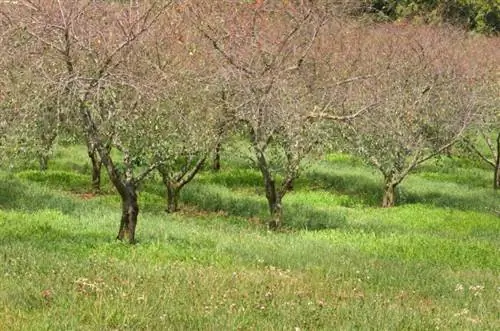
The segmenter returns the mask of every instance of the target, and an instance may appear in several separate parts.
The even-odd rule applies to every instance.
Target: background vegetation
[[[423,23],[439,24],[446,23],[464,27],[482,33],[498,33],[500,30],[500,5],[498,1],[492,0],[446,0],[442,1],[426,0],[412,1],[376,0],[374,1],[368,1],[370,10],[380,15],[380,19],[401,20],[411,20]]]

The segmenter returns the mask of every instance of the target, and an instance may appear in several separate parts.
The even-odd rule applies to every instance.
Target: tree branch
[[[332,102],[330,100],[323,108],[320,112],[316,113],[311,113],[307,115],[307,119],[322,119],[341,122],[353,120],[365,112],[374,107],[378,105],[378,102],[374,103],[371,104],[363,108],[362,108],[355,113],[350,115],[338,116],[333,115],[323,112],[328,108],[329,108]]]

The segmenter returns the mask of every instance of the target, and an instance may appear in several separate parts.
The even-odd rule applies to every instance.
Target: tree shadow
[[[38,250],[51,251],[56,251],[59,253],[70,252],[76,249],[80,254],[83,248],[92,249],[111,241],[112,237],[102,233],[90,232],[86,232],[76,233],[63,230],[55,227],[48,222],[43,222],[39,221],[24,227],[14,227],[3,232],[0,236],[2,245],[17,244],[21,243],[23,245],[34,247]]]
[[[491,192],[468,192],[466,196],[450,193],[444,193],[441,191],[429,191],[424,193],[411,191],[403,191],[402,203],[411,204],[425,204],[438,207],[451,208],[464,211],[473,211],[493,213],[497,213],[500,209],[500,194],[491,190]]]
[[[381,204],[383,193],[382,188],[382,182],[372,177],[341,173],[328,172],[317,170],[309,170],[297,183],[296,185],[307,186],[354,197],[364,205],[369,206],[377,206]]]
[[[217,172],[212,172],[207,176],[203,176],[196,178],[197,182],[209,184],[215,184],[224,186],[229,188],[246,187],[261,187],[263,183],[262,175],[258,171],[250,169],[241,169],[235,168],[233,169],[225,170]]]
[[[45,209],[52,209],[57,210],[65,214],[71,213],[76,208],[76,203],[70,198],[48,192],[43,192],[43,189],[28,185],[15,178],[2,177],[0,180],[0,208],[10,210],[32,212]]]
[[[500,195],[492,190],[484,189],[474,189],[473,191],[465,187],[459,191],[453,191],[451,190],[444,192],[442,188],[428,188],[424,190],[416,190],[405,181],[398,188],[398,204],[424,204],[438,207],[453,208],[460,210],[465,210],[485,212],[497,212],[499,208]],[[380,206],[382,200],[383,190],[382,182],[372,177],[341,173],[312,170],[306,173],[303,179],[305,185],[316,187],[328,191],[343,194],[357,198],[365,205],[371,207]],[[433,185],[440,185],[438,182]]]
[[[247,218],[253,220],[257,217],[264,224],[269,217],[267,203],[263,196],[250,196],[240,193],[236,193],[229,188],[221,185],[196,183],[185,188],[181,195],[181,201],[186,204],[194,205],[203,210],[217,212],[223,211],[229,215]],[[318,209],[313,206],[297,203],[291,203],[287,202],[285,197],[283,202],[284,206],[283,214],[285,227],[296,229],[316,230],[337,228],[346,225],[346,218],[343,212]]]

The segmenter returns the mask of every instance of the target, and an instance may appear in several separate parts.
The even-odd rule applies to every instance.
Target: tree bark
[[[265,188],[266,196],[270,213],[270,219],[268,225],[270,229],[275,230],[281,227],[282,223],[282,206],[281,202],[282,198],[276,187],[276,183],[271,173],[266,159],[263,153],[255,147],[258,165],[264,180],[264,184]]]
[[[499,132],[496,139],[496,154],[494,170],[494,190],[496,190],[500,189],[500,132]]]
[[[88,155],[91,161],[92,169],[92,181],[91,183],[92,187],[92,191],[95,193],[99,193],[101,189],[101,172],[102,162],[96,150],[97,149],[90,149],[89,147],[88,154]]]
[[[395,183],[390,179],[385,178],[384,192],[382,204],[382,207],[387,208],[393,207],[395,204],[397,198],[396,191],[397,183]]]
[[[180,189],[179,185],[171,181],[166,181],[164,183],[167,189],[166,188],[167,196],[167,203],[166,210],[164,210],[168,213],[173,213],[178,211],[178,201],[179,197]]]
[[[281,199],[278,194],[272,195],[270,195],[270,198],[266,193],[266,197],[268,198],[268,203],[271,217],[268,225],[271,230],[275,230],[279,229],[282,225],[282,221],[283,217],[282,212],[283,210],[281,202]]]
[[[214,156],[212,166],[212,170],[217,171],[219,171],[221,167],[220,158],[221,148],[222,146],[220,142],[218,142],[215,147],[214,154]]]
[[[495,190],[499,190],[500,188],[500,156],[497,157],[495,168],[494,171],[494,184],[493,186]]]
[[[47,170],[48,168],[48,164],[49,156],[43,152],[39,154],[39,170],[42,171],[42,172]]]
[[[139,209],[137,195],[134,185],[128,184],[130,185],[126,185],[126,190],[120,194],[122,201],[122,215],[118,234],[117,239],[121,241],[127,240],[131,244],[135,244],[135,231],[138,219]]]

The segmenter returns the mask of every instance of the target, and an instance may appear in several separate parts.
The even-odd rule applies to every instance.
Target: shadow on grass
[[[17,178],[39,183],[51,188],[74,192],[81,193],[89,192],[91,188],[90,177],[79,173],[57,170],[49,170],[41,172],[39,171],[30,170],[17,173]]]
[[[52,209],[60,211],[65,214],[71,213],[75,208],[75,202],[70,198],[53,194],[40,188],[24,184],[18,178],[9,178],[1,176],[0,179],[0,207],[4,209],[32,212],[45,209]]]
[[[249,196],[233,192],[228,188],[220,185],[210,184],[193,183],[185,188],[182,192],[181,199],[184,203],[194,205],[201,209],[214,212],[223,211],[231,215],[249,218],[257,218],[265,221],[269,218],[267,206],[267,203],[263,197]],[[336,211],[329,211],[317,209],[311,206],[294,203],[287,203],[285,196],[284,203],[284,210],[283,215],[285,227],[297,229],[319,230],[324,229],[338,228],[345,225],[346,221],[346,217],[343,213]]]
[[[498,208],[500,199],[500,195],[488,189],[474,189],[472,190],[467,187],[458,188],[455,184],[435,182],[422,179],[417,183],[415,178],[415,184],[410,184],[407,179],[398,188],[398,204],[425,204],[440,207],[451,208],[484,212],[495,212]],[[349,195],[357,198],[365,205],[375,207],[381,204],[383,192],[383,187],[381,181],[376,180],[375,176],[370,177],[362,175],[348,174],[345,170],[335,173],[335,170],[327,171],[321,169],[317,170],[313,169],[305,174],[304,178],[301,180],[301,184],[320,188],[326,190]]]
[[[258,171],[250,169],[244,169],[234,168],[232,169],[226,170],[218,172],[207,173],[203,176],[201,176],[196,180],[201,183],[222,185],[223,186],[231,188],[244,187],[253,187],[260,188],[263,182],[261,174]]]
[[[3,245],[8,244],[20,244],[35,247],[39,250],[63,252],[74,249],[80,251],[84,248],[90,249],[109,242],[114,238],[110,234],[109,236],[103,233],[85,232],[78,233],[66,231],[58,228],[54,225],[50,224],[50,220],[44,221],[35,218],[32,221],[28,219],[22,224],[10,227],[4,230],[0,235],[0,240]],[[29,218],[29,215],[24,216]]]
[[[452,208],[465,211],[475,211],[493,213],[498,212],[500,203],[500,194],[491,190],[489,193],[485,188],[484,192],[468,192],[464,195],[449,193],[445,193],[441,191],[414,192],[412,191],[409,192],[403,191],[402,203],[412,204],[414,203],[425,204],[439,207]]]
[[[312,169],[304,174],[303,178],[298,181],[297,185],[306,185],[322,189],[328,191],[333,191],[355,197],[363,204],[369,206],[377,206],[381,203],[383,194],[382,189],[382,184],[373,177],[351,174],[347,174],[344,172],[335,173],[334,170],[328,171],[316,170]]]

